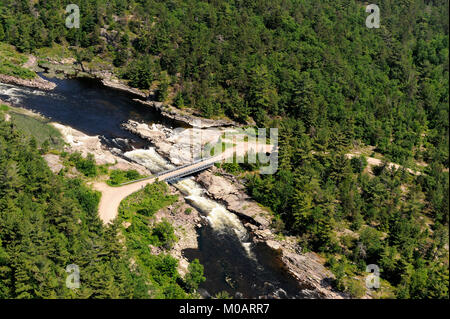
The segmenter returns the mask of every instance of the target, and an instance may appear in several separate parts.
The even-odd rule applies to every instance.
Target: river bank
[[[62,59],[47,58],[43,61],[38,59],[34,56],[30,55],[28,61],[21,66],[36,73],[35,79],[24,79],[9,75],[0,74],[0,83],[10,84],[50,91],[56,87],[56,84],[41,77],[38,73],[40,73],[47,77],[60,79],[67,78],[89,78],[96,79],[106,87],[136,96],[135,102],[140,103],[157,111],[163,116],[169,119],[183,123],[188,126],[201,128],[231,126],[238,126],[239,124],[227,119],[206,119],[196,115],[194,110],[188,109],[181,110],[168,104],[152,100],[154,93],[152,90],[142,90],[129,86],[126,81],[119,78],[114,74],[114,70],[100,67],[95,67],[84,61],[80,63],[74,58],[60,58]]]
[[[234,241],[233,232],[239,236],[235,246],[227,248],[233,253],[237,246],[242,248],[242,260],[252,260],[251,246],[260,250],[267,250],[264,263],[272,259],[276,269],[282,266],[297,282],[299,287],[297,291],[303,298],[339,298],[331,289],[329,283],[332,278],[332,274],[326,271],[319,261],[318,257],[312,254],[303,254],[296,249],[295,238],[287,240],[278,240],[275,234],[271,229],[271,221],[270,214],[262,213],[256,203],[244,198],[243,194],[231,189],[228,193],[216,185],[225,185],[226,180],[219,181],[210,177],[212,187],[216,187],[217,191],[208,186],[208,181],[204,174],[202,179],[196,182],[206,189],[206,194],[197,186],[188,181],[178,187],[184,188],[183,196],[193,208],[203,208],[202,215],[207,218],[212,227],[202,227],[201,236],[214,236],[229,232],[224,240],[229,241]],[[184,145],[189,145],[191,136],[204,131],[197,128],[192,128],[184,130],[175,135],[171,129],[155,124],[155,127],[147,128],[137,125],[133,133],[141,136],[153,144],[157,151],[177,165],[191,159],[192,153],[188,152],[183,153]],[[87,153],[91,152],[97,153],[96,161],[112,163],[113,159],[119,161],[114,155],[126,161],[123,157],[113,154],[110,149],[101,144],[99,135],[86,134],[64,123],[64,127],[58,126],[70,148]],[[158,158],[148,150],[139,150],[134,153],[131,163],[139,165],[147,169],[156,166],[164,170],[163,158]],[[184,219],[181,211],[176,210],[170,222],[181,225],[186,225],[189,229],[188,241],[197,236],[191,232],[198,227],[197,219],[188,220]],[[177,251],[173,252],[174,256],[187,256],[185,260],[191,260],[193,255],[189,253],[197,249],[193,243],[186,244],[182,240]],[[201,141],[213,144],[222,134],[227,129],[221,128],[213,130],[207,130],[209,135]],[[261,273],[249,261],[241,265],[241,274],[251,270],[257,277]],[[230,266],[229,271],[233,272],[233,267],[237,266],[230,263],[234,258],[227,251],[220,261]],[[237,287],[233,280],[237,280],[240,274],[226,275],[227,283],[233,287]],[[212,269],[223,266],[211,264],[208,275],[213,276]],[[230,212],[226,211],[213,201],[221,202]],[[211,252],[217,252],[217,246],[211,246]],[[242,280],[241,284],[250,283],[251,279]],[[249,295],[253,288],[247,287]],[[180,229],[179,236],[184,237],[183,233]],[[205,247],[205,238],[201,239]],[[238,196],[232,200],[230,196]],[[173,158],[179,159],[178,164]],[[171,214],[168,210],[165,214]],[[149,137],[148,132],[152,132]]]
[[[238,215],[243,221],[246,228],[254,235],[253,240],[255,243],[262,242],[275,252],[276,257],[284,266],[288,272],[298,280],[298,282],[307,287],[311,298],[324,298],[339,299],[348,297],[344,294],[333,291],[332,282],[335,277],[332,273],[323,266],[324,261],[316,254],[311,252],[302,253],[301,248],[298,244],[295,236],[278,236],[272,226],[272,215],[268,210],[262,207],[248,196],[245,191],[245,186],[235,177],[216,167],[213,167],[201,173],[196,177],[196,181],[206,189],[208,196],[215,200],[220,202],[230,211]]]
[[[35,88],[48,91],[53,90],[56,86],[55,84],[42,78],[38,76],[35,77],[37,78],[31,79],[23,79],[16,77],[8,75],[0,74],[0,83],[2,83],[23,86],[33,88]]]
[[[106,87],[128,93],[140,97],[133,100],[147,106],[157,111],[163,116],[169,119],[183,123],[188,126],[200,128],[241,126],[239,123],[226,119],[206,119],[196,115],[194,110],[186,108],[182,110],[175,107],[152,99],[155,93],[153,90],[143,90],[129,86],[126,81],[119,78],[115,75],[113,70],[98,69],[85,62],[77,63],[75,59],[64,59],[59,61],[48,58],[46,63],[37,63],[37,70],[44,70],[49,77],[64,77],[68,78],[81,77],[90,77],[98,80]]]
[[[213,166],[213,167],[197,175],[194,180],[205,189],[207,197],[222,204],[226,209],[240,218],[245,227],[252,235],[252,240],[254,244],[262,243],[267,246],[286,271],[293,276],[303,288],[304,297],[315,298],[347,298],[345,294],[338,293],[332,288],[333,274],[323,266],[324,262],[317,254],[309,252],[303,253],[297,243],[297,239],[293,236],[278,236],[272,226],[272,214],[249,197],[246,193],[244,184],[235,177]],[[162,126],[154,125],[150,126],[132,121],[128,121],[123,126],[128,130],[148,140],[154,145],[156,150],[162,154],[174,164],[181,164],[191,161],[192,154],[185,150],[193,150],[188,147],[191,140],[199,141],[198,150],[208,144],[215,144],[222,136],[226,129],[206,130],[191,128],[176,133]],[[181,149],[185,152],[177,151]]]

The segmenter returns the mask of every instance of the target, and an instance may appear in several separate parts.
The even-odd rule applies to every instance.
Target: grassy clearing
[[[36,74],[32,71],[21,66],[29,59],[26,55],[17,52],[13,46],[4,43],[0,43],[0,74],[12,76],[24,79],[31,79],[35,78]]]
[[[35,53],[39,60],[40,61],[44,61],[48,58],[59,61],[66,58],[75,58],[74,53],[66,46],[61,45],[57,44],[53,44],[53,46],[51,47],[47,47],[36,49]]]
[[[140,179],[146,177],[146,176],[140,174],[135,170],[129,170],[125,171],[121,170],[112,170],[110,171],[109,172],[109,180],[107,180],[107,184],[111,186],[118,186],[126,182],[127,182]]]
[[[127,239],[127,243],[134,249],[141,250],[141,247],[147,247],[150,245],[162,247],[166,248],[170,248],[176,240],[173,227],[167,220],[152,226],[153,216],[158,210],[173,204],[178,200],[178,196],[169,194],[167,185],[163,182],[157,182],[152,184],[148,184],[145,188],[129,196],[121,202],[119,209],[120,219],[131,223],[131,227],[124,229],[124,233]]]
[[[168,188],[166,184],[162,182],[154,182],[156,183],[149,184],[142,190],[131,195],[121,202],[119,210],[121,216],[125,221],[131,222],[133,217],[138,214],[147,217],[151,217],[160,209],[172,204],[177,201],[177,195],[168,195]]]
[[[61,134],[56,128],[49,124],[50,120],[35,116],[27,115],[22,113],[14,108],[11,108],[9,113],[10,113],[13,123],[17,126],[17,128],[30,136],[34,137],[37,143],[40,147],[47,144],[49,148],[60,150],[62,150],[65,143]]]

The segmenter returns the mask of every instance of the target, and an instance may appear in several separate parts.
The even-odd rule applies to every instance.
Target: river
[[[197,257],[204,266],[206,281],[200,287],[199,291],[205,297],[212,296],[221,291],[226,291],[235,298],[302,298],[302,289],[294,278],[286,272],[272,251],[264,243],[254,244],[251,236],[237,216],[228,211],[220,204],[206,197],[203,190],[191,177],[173,184],[184,194],[187,202],[199,210],[208,221],[208,225],[198,230],[199,248],[186,250],[182,252],[190,261]],[[56,88],[50,92],[8,85],[0,84],[0,99],[37,112],[59,123],[70,126],[89,135],[98,135],[103,137],[103,141],[107,147],[119,147],[126,157],[145,166],[154,173],[172,167],[164,158],[157,154],[148,142],[123,129],[121,125],[130,119],[150,124],[159,123],[171,128],[182,125],[166,119],[148,107],[133,101],[134,95],[104,87],[99,81],[88,79],[47,79],[57,84]],[[126,139],[129,143],[119,145],[115,143],[115,139]]]

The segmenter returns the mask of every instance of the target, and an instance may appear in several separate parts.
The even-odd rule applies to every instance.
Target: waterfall
[[[170,164],[162,157],[156,152],[154,148],[150,148],[146,150],[143,149],[139,149],[123,153],[125,154],[123,155],[137,163],[142,165],[149,169],[152,173],[156,173],[164,171],[175,167]]]
[[[23,97],[22,91],[20,89],[10,85],[4,84],[0,84],[0,96],[5,96],[9,97],[5,100],[13,104],[17,104],[21,102],[21,97]]]
[[[6,101],[14,104],[18,104],[22,102],[23,98],[30,95],[37,96],[47,96],[57,100],[63,100],[66,98],[59,94],[41,90],[23,87],[0,83],[0,96],[7,96]]]
[[[237,216],[229,211],[222,205],[204,196],[204,189],[190,177],[179,181],[173,184],[179,191],[185,195],[185,199],[202,213],[205,214],[208,221],[213,230],[219,234],[230,234],[230,232],[236,236],[249,257],[254,259],[254,255],[251,251],[251,242],[248,242],[249,234]],[[173,168],[175,167],[170,164],[154,150],[154,147],[146,150],[140,149],[124,153],[125,156],[149,169],[152,173],[156,173]]]

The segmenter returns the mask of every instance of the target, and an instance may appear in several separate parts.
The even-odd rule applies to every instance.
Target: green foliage
[[[119,210],[121,212],[124,219],[130,221],[136,212],[143,216],[150,217],[160,209],[174,203],[177,199],[176,195],[167,195],[168,189],[167,184],[160,182],[154,182],[156,183],[149,184],[145,186],[142,191],[132,194],[123,201],[121,203]]]
[[[24,134],[16,130],[10,122],[6,123],[0,119],[0,169],[1,173],[0,184],[0,298],[131,298],[140,296],[139,287],[144,283],[141,276],[130,270],[129,259],[117,237],[117,225],[103,227],[97,213],[100,194],[91,190],[80,179],[65,179],[52,173],[33,142]],[[66,287],[66,267],[71,264],[77,264],[81,270],[82,283],[79,289],[71,290]]]
[[[145,56],[145,57],[138,61],[132,64],[126,71],[123,76],[124,78],[129,80],[129,85],[142,89],[149,89],[152,83],[155,78],[155,69],[153,60],[149,56]]]
[[[198,259],[194,259],[189,265],[188,268],[188,272],[185,277],[185,283],[188,291],[192,292],[198,289],[199,284],[205,281],[206,280],[204,276],[203,275],[203,270],[204,272],[203,266],[199,263]]]
[[[353,157],[350,162],[350,164],[352,168],[354,173],[360,173],[364,170],[367,165],[367,159],[363,156],[359,156],[361,157]]]
[[[164,220],[159,223],[153,224],[152,219],[153,214],[162,208],[172,204],[177,200],[176,196],[168,194],[168,188],[166,183],[159,182],[148,185],[142,190],[131,195],[121,202],[119,210],[119,219],[118,223],[122,224],[121,232],[124,236],[127,249],[133,259],[136,261],[135,266],[146,282],[150,283],[151,298],[185,298],[189,297],[188,291],[186,291],[180,286],[181,280],[177,271],[178,261],[169,255],[162,253],[158,255],[151,254],[150,246],[160,246],[166,249],[170,249],[176,239],[172,225],[168,221]],[[124,227],[124,223],[129,223],[129,226]]]
[[[110,179],[106,182],[111,186],[115,186],[131,181],[140,179],[144,177],[144,176],[139,174],[136,170],[129,170],[125,171],[121,170],[113,170],[109,171],[109,173]]]
[[[156,246],[164,247],[165,249],[169,249],[173,247],[173,245],[177,240],[177,238],[174,233],[174,229],[172,225],[166,220],[163,220],[163,221],[154,225],[152,231],[152,235],[155,237],[154,244]]]
[[[82,153],[74,152],[69,157],[69,162],[76,167],[76,169],[84,174],[85,176],[90,177],[94,177],[98,175],[98,168],[95,162],[95,160],[93,154],[88,154],[86,158],[85,158],[80,154]]]
[[[222,291],[218,293],[214,296],[214,299],[232,299],[232,298],[227,291]]]
[[[24,79],[31,79],[35,78],[36,74],[28,69],[22,67],[22,64],[27,61],[26,55],[21,54],[17,52],[12,46],[2,43],[0,43],[0,74],[3,74],[11,76],[18,77]],[[2,37],[2,32],[3,28],[0,28],[0,41]]]
[[[448,173],[442,171],[442,165],[434,163],[426,175],[413,176],[402,169],[390,169],[385,165],[372,169],[375,175],[364,173],[360,160],[349,160],[343,154],[347,149],[338,144],[339,139],[336,135],[327,147],[327,152],[311,152],[313,147],[308,141],[309,137],[297,122],[286,120],[281,123],[280,137],[279,170],[273,175],[262,175],[248,174],[247,185],[250,195],[262,204],[270,208],[285,225],[285,230],[299,236],[301,248],[326,252],[340,257],[331,267],[336,276],[336,287],[357,297],[362,293],[356,278],[366,276],[365,267],[369,264],[376,264],[380,267],[382,278],[390,282],[398,298],[441,298],[449,292],[435,278],[445,278],[448,271],[448,251],[444,248],[449,238],[444,228],[448,226]],[[351,236],[338,235],[337,230],[345,224],[357,233]],[[434,217],[435,224],[424,226],[423,218]],[[439,231],[430,237],[430,227]],[[425,206],[430,209],[424,214]]]
[[[13,121],[17,128],[26,133],[29,137],[33,137],[36,141],[38,146],[43,146],[49,148],[61,150],[64,145],[64,141],[60,132],[56,128],[49,124],[49,121],[35,116],[30,116],[14,110],[13,108],[10,113]]]
[[[73,47],[79,61],[91,60],[95,56],[112,60],[132,86],[148,90],[157,81],[156,99],[168,101],[169,86],[174,87],[176,106],[194,108],[207,117],[226,116],[243,122],[252,117],[259,126],[279,116],[299,119],[314,139],[330,141],[330,130],[342,134],[345,144],[357,139],[374,146],[389,159],[402,164],[412,160],[438,161],[448,167],[448,36],[448,3],[414,0],[399,4],[392,0],[384,0],[377,3],[386,16],[381,29],[367,29],[364,22],[367,15],[361,2],[354,0],[322,1],[318,4],[290,0],[252,3],[219,1],[209,2],[182,0],[163,2],[154,0],[133,2],[129,7],[121,0],[85,0],[81,9],[81,29],[67,29],[64,24],[66,14],[59,3],[36,2],[34,8],[39,15],[30,14],[28,5],[16,5],[10,0],[0,3],[0,38],[25,52],[66,43]],[[108,42],[99,34],[106,21],[108,25]],[[6,61],[0,66],[8,68]]]
[[[357,0],[309,1],[284,0],[264,1],[202,1],[198,0],[134,1],[129,6],[122,0],[86,0],[81,8],[82,28],[65,29],[63,6],[57,1],[39,1],[33,5],[38,15],[30,14],[28,2],[5,0],[0,3],[0,40],[13,44],[23,53],[58,43],[67,43],[75,48],[78,60],[89,60],[95,55],[113,58],[122,75],[132,86],[144,89],[156,88],[156,98],[170,103],[170,92],[176,92],[174,104],[179,108],[190,107],[206,117],[227,116],[241,122],[253,120],[260,126],[280,128],[279,169],[275,175],[249,175],[247,184],[249,193],[262,204],[270,208],[284,224],[285,231],[298,235],[303,249],[311,249],[341,256],[334,271],[339,273],[338,286],[358,297],[361,291],[356,283],[346,279],[355,277],[369,262],[379,264],[400,298],[448,298],[448,290],[442,283],[448,276],[448,235],[449,207],[448,156],[449,152],[448,97],[448,1],[408,1],[382,0],[377,3],[383,13],[381,29],[367,29],[364,22],[367,16],[364,5]],[[142,241],[152,243],[148,220],[165,202],[165,198],[154,194],[152,189],[142,204],[133,197],[121,207],[124,220],[131,222],[129,245],[138,251]],[[145,249],[139,256],[140,264],[151,273],[147,279],[155,285],[155,296],[183,296],[181,289],[173,280],[173,259],[150,256]],[[404,169],[392,170],[383,165],[373,170],[374,176],[363,173],[367,163],[362,157],[348,160],[345,155],[356,142],[373,146],[389,160],[412,167],[417,160],[428,164],[421,176],[411,176]],[[4,168],[6,189],[15,191],[24,185],[19,166],[7,162]],[[20,74],[23,57],[15,52],[14,61],[0,64],[0,71]],[[335,230],[343,224],[361,236],[356,240],[340,239]],[[106,22],[118,36],[105,44],[99,33]],[[234,173],[256,169],[258,165],[229,164],[222,168]],[[95,175],[92,162],[75,160],[85,175]],[[20,289],[21,296],[30,296],[30,287],[24,284]],[[153,269],[162,269],[170,280],[161,279]],[[133,19],[114,21],[116,17],[123,18],[133,13]],[[29,141],[30,147],[37,142]]]

